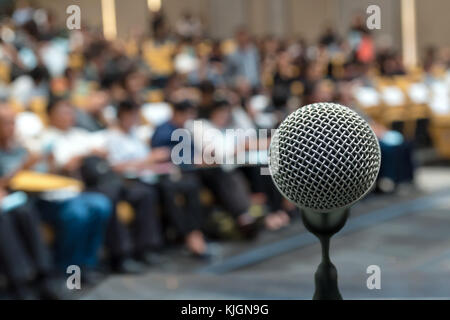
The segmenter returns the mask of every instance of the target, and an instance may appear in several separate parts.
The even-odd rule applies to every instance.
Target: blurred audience
[[[0,109],[0,269],[6,276],[12,292],[19,298],[26,298],[28,286],[37,283],[41,297],[55,298],[47,281],[70,265],[79,265],[86,283],[104,269],[124,273],[144,272],[147,265],[161,262],[161,252],[168,243],[181,240],[193,257],[211,258],[210,233],[206,226],[216,222],[214,212],[218,208],[228,213],[233,228],[244,239],[254,239],[262,229],[277,230],[288,225],[299,211],[283,198],[267,175],[260,175],[266,164],[264,160],[240,165],[214,163],[205,158],[205,149],[210,158],[233,159],[255,155],[255,144],[265,153],[271,137],[259,135],[257,129],[274,129],[289,113],[306,104],[320,102],[338,102],[353,108],[370,122],[379,139],[382,153],[382,168],[377,186],[379,192],[394,191],[397,184],[414,184],[413,152],[418,146],[416,133],[411,133],[405,119],[397,117],[395,106],[411,103],[423,124],[417,134],[426,135],[430,112],[450,113],[450,106],[430,104],[431,111],[419,113],[425,102],[414,102],[415,97],[401,98],[408,95],[406,83],[422,85],[435,91],[448,102],[450,55],[448,50],[428,49],[422,69],[412,70],[406,69],[397,51],[388,46],[379,47],[359,16],[354,18],[346,35],[340,35],[329,26],[316,42],[308,43],[302,38],[253,37],[245,28],[239,28],[232,39],[207,38],[202,20],[186,11],[171,31],[163,12],[153,13],[149,34],[134,32],[126,39],[106,40],[97,30],[84,26],[81,30],[68,33],[58,29],[50,12],[30,6],[27,1],[19,1],[12,17],[4,16],[0,23],[0,99],[4,102]],[[30,177],[20,189],[14,189],[13,179],[23,172],[39,172],[49,178],[34,180]],[[17,192],[26,198],[12,209],[4,209],[7,197]],[[50,226],[54,235],[54,240],[44,240],[40,227],[43,221]],[[68,184],[55,189],[46,187],[46,183],[57,177]],[[230,138],[225,132],[236,128],[243,136]],[[244,134],[249,131],[256,133],[249,137]],[[188,147],[180,150],[181,141]]]

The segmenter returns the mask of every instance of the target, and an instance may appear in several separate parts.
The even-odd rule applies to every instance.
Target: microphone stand
[[[317,269],[315,276],[315,292],[312,300],[343,300],[338,288],[337,277],[337,271],[330,259],[329,252],[330,238],[341,229],[345,224],[349,215],[349,209],[347,208],[336,211],[323,213],[319,212],[313,212],[309,210],[302,210],[301,216],[306,229],[315,235],[320,240],[322,252],[322,260]]]

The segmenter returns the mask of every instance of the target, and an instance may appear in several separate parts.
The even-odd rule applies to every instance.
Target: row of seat
[[[360,107],[373,119],[391,129],[394,123],[402,122],[403,126],[402,132],[409,140],[414,140],[417,129],[417,125],[420,120],[429,120],[428,131],[431,137],[433,146],[435,147],[439,155],[444,158],[450,158],[450,72],[449,75],[440,79],[435,79],[428,81],[424,81],[424,78],[419,79],[408,76],[400,76],[387,78],[379,77],[375,79],[373,87],[363,86],[354,88],[354,97]]]

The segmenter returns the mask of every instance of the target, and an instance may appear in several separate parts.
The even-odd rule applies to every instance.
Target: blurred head
[[[110,99],[109,94],[107,90],[97,90],[90,94],[88,104],[87,102],[86,111],[92,114],[96,114],[102,111],[108,104]]]
[[[118,125],[124,132],[128,132],[139,123],[140,115],[139,110],[139,106],[129,99],[124,101],[120,102],[118,107],[117,114]]]
[[[335,96],[335,89],[334,85],[331,81],[327,80],[323,80],[319,82],[315,85],[315,86],[312,93],[312,99],[311,103],[322,102],[330,102],[334,100]]]
[[[153,35],[156,39],[161,40],[165,38],[167,34],[167,27],[164,14],[163,15],[162,9],[154,14],[152,22],[152,27]]]
[[[87,62],[92,62],[99,65],[103,65],[106,61],[109,47],[108,49],[108,44],[106,41],[102,40],[92,42],[89,47],[88,46],[84,53],[84,57]]]
[[[264,49],[265,53],[271,55],[269,54],[275,55],[279,48],[279,40],[272,36],[268,36],[264,41]]]
[[[246,47],[250,42],[250,36],[246,29],[245,28],[242,28],[238,29],[235,35],[237,44],[241,48]]]
[[[195,114],[195,109],[194,105],[191,101],[187,100],[182,100],[184,101],[178,102],[173,104],[173,110],[172,123],[176,125],[176,126],[180,128],[183,127],[186,122],[187,121],[194,118]]]
[[[139,92],[144,88],[145,88],[147,80],[144,74],[137,69],[132,68],[134,69],[132,69],[125,73],[123,80],[123,86],[127,92],[134,94]]]
[[[10,106],[6,104],[2,104],[1,106],[0,104],[0,144],[1,146],[5,146],[14,136],[15,132],[15,113]]]
[[[48,70],[43,66],[37,66],[29,72],[29,74],[33,80],[36,85],[40,84],[41,82],[45,82],[49,80],[50,76]]]
[[[192,18],[192,13],[191,15],[190,11],[184,11],[182,15],[183,19],[187,20],[191,20]]]
[[[214,40],[211,50],[211,59],[212,61],[216,61],[221,60],[223,53],[222,54],[221,42],[216,40],[215,42]]]
[[[214,125],[219,128],[226,128],[230,121],[231,117],[231,107],[228,101],[224,99],[219,98],[214,101],[214,103],[212,107],[209,111],[209,119],[213,124]]]
[[[353,92],[354,82],[346,81],[342,81],[340,82],[339,82],[336,88],[336,101],[341,104],[343,105],[350,106],[354,104]]]
[[[316,81],[322,78],[322,69],[319,63],[315,62],[311,62],[306,68],[306,77],[308,81]]]
[[[64,98],[58,97],[50,99],[49,103],[47,107],[47,112],[49,119],[50,125],[54,127],[63,131],[68,130],[74,126],[75,122],[75,113],[73,107],[69,101]]]
[[[365,24],[365,20],[363,16],[359,14],[353,16],[351,23],[351,28],[356,29],[364,29]]]
[[[101,86],[103,89],[108,91],[109,98],[115,102],[125,100],[127,96],[127,92],[123,86],[123,82],[122,77],[120,73],[108,73],[106,74],[105,74],[101,82]]]
[[[201,103],[200,101],[201,106],[207,106],[211,104],[212,103],[215,91],[215,87],[213,83],[210,81],[205,80],[205,81],[200,82],[199,89],[201,93]]]
[[[272,91],[272,103],[275,108],[283,108],[287,106],[287,104],[289,97],[289,89],[284,86],[275,86]]]
[[[235,92],[242,98],[248,98],[252,93],[252,86],[248,79],[244,77],[237,77],[235,81]]]

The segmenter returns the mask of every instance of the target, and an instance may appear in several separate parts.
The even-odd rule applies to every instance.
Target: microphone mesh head
[[[380,167],[381,155],[378,140],[367,122],[355,112],[344,106],[332,103],[317,103],[302,107],[291,114],[283,121],[272,138],[269,154],[269,167],[273,180],[282,194],[302,208],[323,212],[347,207],[359,199],[367,193],[375,182]]]

